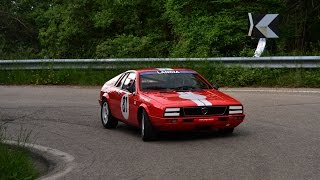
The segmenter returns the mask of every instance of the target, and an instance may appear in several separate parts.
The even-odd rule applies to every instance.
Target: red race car
[[[244,120],[243,106],[239,101],[225,94],[220,91],[194,70],[184,69],[159,68],[157,69],[151,69],[129,70],[113,78],[105,83],[101,90],[99,98],[99,102],[101,106],[101,120],[104,127],[108,129],[116,128],[118,121],[141,128],[141,136],[144,141],[155,140],[158,131],[182,131],[205,130],[211,130],[215,129],[224,134],[231,134],[235,128]]]

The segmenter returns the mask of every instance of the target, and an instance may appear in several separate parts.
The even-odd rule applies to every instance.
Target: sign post
[[[266,46],[266,38],[260,38],[256,49],[253,57],[260,57],[264,51]]]
[[[262,53],[263,53],[266,46],[266,42],[267,38],[279,38],[277,26],[279,21],[279,17],[278,19],[279,14],[275,14],[255,15],[251,14],[253,13],[248,13],[250,26],[248,36],[255,38],[260,38],[257,48],[255,52],[254,57],[260,57]]]

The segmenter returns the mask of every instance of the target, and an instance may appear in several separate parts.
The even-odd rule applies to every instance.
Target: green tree
[[[283,48],[288,52],[293,51],[300,52],[298,53],[302,54],[315,51],[318,52],[320,51],[320,1],[312,0],[307,1],[303,0],[286,0],[287,7],[283,14],[283,20],[284,24],[283,29],[284,40],[285,38],[284,44],[285,44]]]
[[[171,33],[166,20],[163,16],[164,11],[163,0],[158,1],[152,0],[138,0],[134,1],[130,0],[123,0],[121,1],[98,1],[100,7],[94,18],[95,26],[101,34],[102,41],[97,45],[96,56],[101,58],[114,57],[166,57],[168,56]]]
[[[54,1],[50,3],[48,9],[40,9],[34,14],[38,17],[36,20],[39,30],[39,40],[42,47],[41,56],[52,58],[73,58],[90,57],[94,54],[96,35],[92,19],[94,11],[97,5],[94,1],[90,0],[73,0],[69,1]]]
[[[32,58],[36,57],[39,48],[37,38],[37,29],[31,16],[30,15],[33,9],[33,2],[28,0],[22,1],[1,0],[0,3],[0,58],[7,59],[12,59],[29,57]]]
[[[254,41],[247,37],[248,25],[247,13],[251,12],[256,14],[279,13],[281,17],[280,30],[280,38],[275,40],[269,40],[267,48],[272,47],[273,51],[269,55],[308,54],[320,54],[320,1],[312,0],[308,1],[298,0],[254,0],[250,1],[234,0],[113,0],[44,0],[40,1],[34,0],[0,0],[0,59],[45,58],[69,58],[152,57],[203,57],[226,56],[248,56],[255,47]]]
[[[247,12],[262,13],[269,13],[271,9],[274,11],[280,10],[283,5],[281,0],[268,0],[261,2],[257,0],[248,2],[239,0],[206,0],[202,1],[192,0],[167,0],[166,5],[166,13],[172,25],[175,38],[173,50],[171,52],[171,56],[176,57],[201,57],[224,56],[238,56],[244,48],[246,48],[248,43],[246,35],[248,22],[247,17]]]

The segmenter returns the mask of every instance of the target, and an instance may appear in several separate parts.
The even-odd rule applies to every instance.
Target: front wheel
[[[108,129],[116,128],[117,124],[118,126],[118,121],[111,115],[110,111],[109,106],[106,100],[103,100],[101,108],[101,120],[104,127]]]
[[[141,132],[142,140],[145,141],[151,141],[156,139],[156,133],[153,127],[147,114],[145,110],[142,111],[141,122]]]

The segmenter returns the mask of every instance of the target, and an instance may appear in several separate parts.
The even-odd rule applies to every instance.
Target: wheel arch
[[[108,93],[105,92],[102,96],[101,99],[101,101],[105,101],[103,100],[109,101],[109,97]]]
[[[147,106],[145,104],[141,104],[139,108],[138,107],[137,119],[140,126],[141,124],[142,111],[145,110],[147,114],[149,114],[149,110]]]
[[[110,100],[109,102],[110,98],[107,92],[103,93],[103,94],[101,98],[101,108],[103,104],[103,101],[106,101],[108,103],[108,107],[110,102]],[[109,109],[110,112],[108,112],[112,115],[110,108],[110,106]]]

